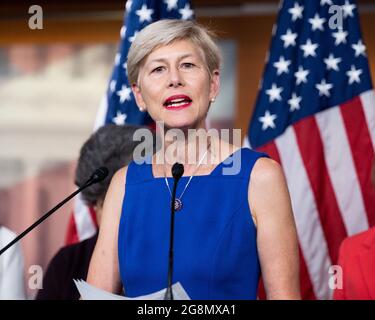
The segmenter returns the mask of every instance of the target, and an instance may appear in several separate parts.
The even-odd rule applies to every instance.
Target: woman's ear
[[[220,87],[220,71],[217,69],[212,72],[210,88],[210,99],[215,99],[219,93]]]
[[[137,104],[141,112],[146,110],[146,105],[144,101],[142,96],[140,87],[136,84],[132,84],[131,88],[135,98]]]

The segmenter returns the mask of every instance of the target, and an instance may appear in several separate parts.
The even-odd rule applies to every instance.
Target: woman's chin
[[[193,119],[188,119],[188,117],[176,117],[172,118],[174,119],[170,118],[164,120],[164,124],[165,128],[172,129],[174,128],[179,129],[184,129],[195,128],[197,122],[195,118]]]

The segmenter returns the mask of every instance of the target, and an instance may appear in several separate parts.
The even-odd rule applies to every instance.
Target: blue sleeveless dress
[[[252,219],[248,201],[248,188],[251,171],[257,159],[267,155],[245,148],[236,151],[220,164],[208,175],[193,177],[182,198],[183,208],[175,214],[174,260],[173,283],[180,282],[191,299],[256,299],[260,269],[256,241],[256,229]],[[152,293],[167,287],[170,222],[170,205],[171,197],[163,177],[153,178],[151,163],[138,164],[132,162],[127,169],[126,188],[119,227],[118,244],[119,269],[126,296],[133,297]],[[188,176],[183,176],[179,181],[176,194],[179,197],[188,180]],[[169,186],[173,187],[173,178],[169,178]]]

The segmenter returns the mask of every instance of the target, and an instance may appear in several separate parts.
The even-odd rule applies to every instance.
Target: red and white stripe
[[[79,194],[74,203],[74,207],[68,226],[66,236],[66,244],[70,244],[82,241],[91,237],[95,234],[97,230],[97,226],[96,215],[94,209],[85,205]]]
[[[325,272],[331,264],[331,260],[328,253],[328,248],[323,229],[320,222],[319,213],[313,190],[306,171],[303,159],[299,150],[297,140],[296,133],[293,127],[289,127],[283,135],[276,139],[275,143],[279,153],[281,162],[286,176],[289,189],[292,195],[292,205],[295,218],[300,245],[303,253],[310,276],[316,297],[321,299],[327,295],[328,272]]]
[[[366,120],[367,125],[371,139],[373,147],[374,150],[375,148],[375,92],[372,90],[364,93],[360,96]]]
[[[354,164],[352,152],[348,137],[350,132],[346,131],[344,120],[342,114],[343,109],[339,107],[335,107],[316,115],[316,118],[323,142],[325,161],[328,167],[328,173],[331,179],[344,224],[348,235],[352,235],[368,229],[368,223],[362,195],[357,172]],[[355,127],[358,125],[352,119],[352,121]],[[349,106],[353,109],[358,106]]]
[[[339,246],[344,238],[367,229],[375,224],[375,186],[371,184],[371,170],[374,159],[375,139],[375,94],[372,90],[362,94],[358,97],[339,106],[328,109],[308,118],[303,119],[287,129],[282,135],[266,145],[262,146],[259,150],[267,153],[283,167],[291,197],[293,210],[299,239],[301,263],[300,273],[302,294],[303,298],[330,299],[333,293],[328,285],[329,275],[328,268],[337,262]]]

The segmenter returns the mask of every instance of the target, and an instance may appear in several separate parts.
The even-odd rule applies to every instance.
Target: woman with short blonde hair
[[[154,23],[152,28],[146,28],[139,33],[132,44],[128,54],[127,67],[128,77],[130,84],[138,83],[138,78],[139,70],[147,56],[156,48],[162,46],[166,46],[174,42],[181,40],[189,40],[202,50],[204,56],[207,69],[211,76],[214,70],[220,68],[222,58],[220,50],[212,37],[215,37],[214,33],[203,27],[198,25],[192,21],[170,20],[161,20]]]
[[[179,282],[191,299],[256,299],[259,278],[261,273],[268,299],[299,299],[299,272],[297,235],[287,186],[280,166],[266,155],[246,148],[240,148],[214,136],[206,135],[202,144],[193,134],[198,131],[207,133],[206,118],[210,107],[219,93],[221,54],[213,38],[205,28],[192,21],[163,20],[149,25],[139,32],[130,49],[128,57],[128,76],[137,104],[141,111],[148,112],[155,122],[167,130],[162,132],[162,148],[144,163],[131,163],[117,172],[112,179],[104,204],[102,222],[97,243],[89,269],[88,282],[105,290],[118,293],[124,290],[126,296],[133,297],[145,295],[167,287],[170,215],[173,181],[170,170],[175,161],[184,165],[184,172],[178,185],[174,204],[175,212],[173,283]],[[167,135],[173,131],[178,132],[177,143]],[[237,171],[227,172],[228,164],[233,164]],[[166,159],[161,164],[157,159]]]

